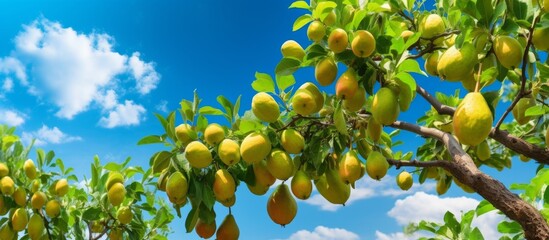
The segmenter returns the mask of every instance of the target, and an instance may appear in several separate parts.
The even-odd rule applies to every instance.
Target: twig
[[[429,102],[435,109],[439,114],[453,116],[454,112],[455,112],[455,108],[448,106],[443,104],[439,101],[433,96],[431,95],[424,89],[421,86],[417,85],[416,88],[416,92]]]
[[[387,160],[390,165],[393,165],[398,169],[403,166],[424,167],[443,167],[448,166],[452,163],[450,161],[442,160],[436,160],[424,161],[412,160],[408,161],[404,160],[388,159]]]

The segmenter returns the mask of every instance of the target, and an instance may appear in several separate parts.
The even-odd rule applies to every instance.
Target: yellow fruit
[[[541,6],[541,10],[546,13],[548,13],[549,11],[549,0],[543,0],[543,5]],[[535,0],[534,2],[536,2]]]
[[[307,82],[303,84],[298,88],[298,91],[302,90],[306,90],[310,92],[310,93],[313,97],[316,107],[315,109],[314,107],[314,113],[315,113],[319,112],[322,108],[324,104],[324,97],[323,95],[315,84],[311,82]]]
[[[24,162],[23,168],[26,175],[29,179],[35,179],[37,175],[36,166],[35,168],[34,162],[30,159],[29,159]]]
[[[323,23],[319,21],[315,20],[316,21],[311,22],[307,30],[307,35],[310,40],[315,42],[319,42],[323,39],[326,34],[326,29]]]
[[[57,181],[55,185],[55,193],[60,197],[62,197],[68,193],[69,189],[68,181],[65,179],[61,179]]]
[[[298,170],[292,179],[291,184],[291,190],[294,196],[298,198],[299,199],[305,200],[309,198],[311,194],[312,190],[312,184],[311,180],[307,174],[302,170]]]
[[[267,203],[267,211],[272,221],[283,226],[289,224],[295,217],[297,213],[297,205],[296,201],[291,194],[287,186],[283,183],[276,188],[270,196]]]
[[[445,25],[442,18],[439,15],[435,14],[431,14],[426,17],[422,19],[421,23],[419,25],[419,30],[421,33],[421,37],[426,38],[431,38],[445,32]]]
[[[221,142],[225,137],[225,133],[224,129],[220,125],[216,123],[212,123],[207,126],[204,132],[204,138],[206,142],[210,145],[214,146]]]
[[[99,233],[103,232],[104,228],[104,226],[102,222],[96,221],[92,221],[91,224],[91,232],[94,233]]]
[[[545,135],[545,140],[546,146],[549,146],[549,129],[547,129]],[[549,6],[548,4],[547,6]]]
[[[396,81],[398,84],[399,90],[399,97],[398,95],[399,101],[399,107],[401,111],[406,111],[409,109],[411,102],[413,99],[415,91],[415,89],[411,89],[409,85],[397,78]]]
[[[122,230],[118,229],[111,229],[108,235],[109,236],[109,240],[122,240],[123,238],[123,234]]]
[[[398,184],[399,188],[405,191],[409,190],[412,187],[413,183],[413,179],[412,175],[408,172],[406,171],[402,171],[404,172],[399,173],[396,178],[397,186]]]
[[[213,185],[213,191],[216,198],[220,201],[225,201],[234,196],[236,189],[234,178],[232,176],[226,169],[220,169],[216,171],[215,178]]]
[[[259,184],[256,180],[256,183],[253,185],[247,183],[247,188],[248,186],[249,191],[255,195],[261,196],[265,194],[269,189],[269,187]]]
[[[253,132],[246,136],[242,142],[240,148],[240,153],[242,158],[246,163],[251,164],[258,162],[266,158],[271,151],[271,143],[267,136],[261,133],[257,133]]]
[[[278,149],[274,149],[267,158],[267,168],[270,173],[276,178],[283,181],[288,179],[291,177],[294,170],[294,166],[293,161],[289,154],[282,150]]]
[[[479,160],[484,161],[489,159],[491,155],[490,147],[489,146],[487,141],[482,141],[476,148],[476,153]]]
[[[333,12],[331,12],[327,15],[323,21],[327,26],[332,26],[334,25],[336,20],[336,16],[335,12],[331,11]]]
[[[211,237],[215,234],[216,230],[216,223],[214,218],[209,224],[200,218],[198,218],[195,228],[195,231],[199,237],[206,239],[210,238]]]
[[[348,152],[343,155],[339,163],[339,174],[341,178],[345,183],[349,183],[353,186],[355,181],[359,179],[361,174],[361,163],[359,159],[358,160],[358,156],[354,150],[349,150]]]
[[[461,143],[466,145],[475,146],[485,140],[491,130],[493,121],[492,114],[489,107],[482,94],[476,92],[468,93],[463,100],[458,106],[453,117],[453,125],[454,133]]]
[[[440,56],[440,51],[436,50],[438,51],[435,51],[427,57],[427,58],[424,65],[425,71],[429,74],[433,76],[438,76],[439,74],[437,68]]]
[[[0,178],[7,176],[8,176],[9,172],[9,170],[8,166],[4,163],[0,163]]]
[[[473,45],[469,43],[465,43],[459,50],[454,46],[446,50],[441,56],[439,62],[438,60],[437,69],[438,73],[442,79],[449,81],[459,81],[472,73],[475,65],[478,61],[476,51],[473,46]]]
[[[389,166],[389,164],[386,159],[380,152],[376,151],[372,151],[368,157],[368,158],[366,162],[366,171],[367,173],[372,179],[379,180],[385,176],[388,170]]]
[[[533,31],[532,42],[534,46],[537,50],[548,51],[549,51],[549,41],[547,41],[549,38],[549,28],[545,27],[546,28],[537,28]]]
[[[382,125],[377,122],[373,117],[371,117],[368,122],[367,132],[368,136],[372,141],[376,142],[380,140],[382,131]]]
[[[292,98],[292,106],[294,111],[298,114],[303,116],[307,116],[314,113],[316,108],[317,108],[314,97],[310,91],[304,89],[301,89],[297,90]]]
[[[472,193],[476,192],[470,187],[460,182],[458,179],[454,177],[453,179],[456,184],[457,185],[464,191],[468,193]]]
[[[5,176],[0,180],[0,184],[1,192],[5,195],[11,195],[14,193],[15,189],[14,182],[11,177],[7,176]]]
[[[486,32],[483,32],[479,34],[473,39],[473,44],[477,53],[482,53],[485,48],[487,43],[488,43],[490,38],[490,34]]]
[[[446,184],[444,179],[439,179],[437,182],[436,187],[436,191],[438,195],[442,195],[446,193],[449,187],[450,186]]]
[[[31,205],[33,209],[41,209],[45,204],[47,200],[47,197],[45,193],[44,192],[36,191],[31,198]]]
[[[8,211],[9,210],[7,205],[4,199],[4,195],[3,197],[0,193],[0,216],[1,216],[5,215]]]
[[[303,48],[296,41],[292,40],[288,40],[282,44],[281,49],[281,50],[283,57],[291,57],[296,58],[300,60],[303,60],[304,55],[305,57],[305,52]]]
[[[219,145],[217,150],[219,157],[226,165],[231,166],[239,162],[241,157],[240,152],[240,147],[236,141],[229,139],[224,139]]]
[[[530,97],[525,97],[520,99],[517,103],[512,110],[512,113],[515,119],[519,125],[523,125],[529,122],[532,118],[532,116],[526,116],[525,113],[527,109],[536,105],[535,100],[533,97],[529,96]]]
[[[120,205],[123,201],[125,197],[126,193],[126,190],[123,184],[119,183],[116,183],[108,190],[108,194],[107,192],[109,202],[114,206],[116,206]]]
[[[344,51],[347,48],[348,44],[348,36],[346,31],[340,28],[337,28],[332,31],[329,36],[328,41],[328,45],[329,49],[333,51],[335,53],[340,53]]]
[[[105,185],[107,190],[109,190],[111,186],[115,184],[116,183],[124,183],[124,177],[120,172],[116,171],[112,171],[110,172],[109,172],[107,180]]]
[[[28,227],[27,229],[29,237],[32,240],[38,240],[43,234],[45,228],[44,223],[42,218],[39,214],[35,213],[31,217],[28,223]]]
[[[355,72],[352,68],[348,68],[339,78],[336,84],[336,94],[338,98],[343,99],[348,99],[353,98],[359,87],[357,77]]]
[[[181,172],[177,171],[177,172],[172,173],[168,179],[166,186],[166,192],[169,198],[170,202],[181,205],[182,204],[186,202],[186,196],[188,189],[188,183],[186,178]]]
[[[464,88],[470,92],[474,92],[476,87],[476,82],[475,75],[476,74],[472,73],[470,74],[464,78],[463,78],[461,82]]]
[[[185,146],[192,141],[196,140],[197,138],[197,134],[192,128],[189,124],[179,124],[175,129],[176,138],[181,142],[183,146]]]
[[[359,110],[363,107],[366,102],[366,93],[364,88],[363,87],[359,87],[352,98],[348,98],[343,100],[343,107],[347,110],[353,112],[355,112]]]
[[[233,215],[229,213],[222,222],[218,229],[216,233],[216,239],[221,240],[236,240],[238,239],[240,234],[239,229]]]
[[[353,42],[352,40],[351,46],[352,50],[355,55],[355,56],[363,58],[368,57],[373,53],[376,47],[376,43],[374,38],[372,34],[368,31],[364,30],[359,30],[355,32]]]
[[[255,185],[259,185],[263,186],[267,188],[274,184],[276,180],[276,178],[271,174],[267,168],[267,164],[266,161],[262,160],[253,164],[253,170],[255,178]]]
[[[16,209],[11,218],[11,222],[12,228],[13,230],[18,232],[23,230],[25,229],[28,222],[28,216],[25,208],[20,208]]]
[[[415,33],[409,30],[405,30],[401,32],[400,37],[404,39],[404,41],[406,41]]]
[[[167,170],[165,170],[164,169],[158,178],[157,185],[157,189],[161,191],[166,191],[166,186],[168,178],[169,177],[168,174]]]
[[[264,92],[258,92],[252,99],[252,111],[256,117],[262,121],[271,123],[272,122],[276,122],[280,114],[280,110],[278,105],[272,96]]]
[[[233,196],[226,200],[222,201],[216,198],[216,200],[222,204],[223,206],[227,207],[231,207],[235,204],[236,200],[236,195],[233,195]]]
[[[194,141],[190,143],[189,143],[185,149],[185,157],[188,161],[191,166],[195,168],[203,168],[208,167],[211,163],[213,159],[211,154],[208,148],[202,143],[198,141]]]
[[[20,206],[25,206],[26,204],[26,192],[24,188],[20,187],[19,187],[14,191],[13,196],[12,196],[16,204]]]
[[[383,125],[389,125],[396,121],[399,114],[399,110],[398,97],[392,90],[386,87],[381,87],[375,95],[373,101],[371,111],[374,119],[379,123]]]
[[[290,154],[297,154],[302,152],[304,148],[305,144],[303,136],[297,131],[293,129],[287,129],[282,132],[280,139],[280,142],[285,151]]]
[[[507,69],[513,69],[518,67],[522,61],[523,50],[521,45],[516,39],[509,36],[499,36],[494,39],[493,49],[499,62]]]
[[[117,212],[117,217],[118,221],[122,224],[129,224],[133,218],[133,214],[130,208],[128,207],[120,207]]]
[[[0,239],[3,239],[10,240],[15,238],[16,234],[10,227],[8,224],[4,224],[4,225],[0,230]]]
[[[451,47],[455,45],[455,41],[457,37],[456,33],[449,36],[450,37],[445,38],[444,44],[448,47]]]
[[[350,188],[349,184],[345,184],[341,179],[336,169],[327,169],[326,172],[315,181],[315,185],[319,193],[327,200],[331,203],[336,204],[344,204],[348,199],[350,195]]]
[[[530,161],[530,158],[521,154],[520,156],[519,154],[519,158],[522,162],[526,162]]]
[[[171,158],[172,158],[174,154],[170,152],[166,151],[162,151],[155,153],[152,158],[152,164],[153,172],[154,174],[163,172],[165,170],[170,166]],[[122,175],[121,177],[120,175],[120,179],[123,179]]]
[[[326,86],[331,85],[334,81],[337,75],[337,71],[338,71],[337,65],[333,58],[329,57],[326,57],[321,60],[316,64],[315,69],[315,77],[318,83],[322,86]]]

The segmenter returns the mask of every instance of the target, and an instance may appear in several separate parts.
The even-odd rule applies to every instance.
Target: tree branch
[[[438,101],[435,97],[431,95],[424,89],[421,86],[417,85],[416,88],[416,92],[429,102],[437,111],[439,114],[453,116],[454,112],[455,112],[455,108],[445,105]]]
[[[413,160],[409,161],[392,159],[387,159],[390,165],[393,165],[398,169],[403,166],[422,167],[439,167],[446,168],[448,164],[453,164],[449,161],[443,160],[437,160],[423,161]]]

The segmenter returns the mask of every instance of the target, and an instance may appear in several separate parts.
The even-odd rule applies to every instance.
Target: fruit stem
[[[477,73],[476,81],[475,92],[479,92],[481,76],[482,65],[482,61],[479,65],[478,75]]]

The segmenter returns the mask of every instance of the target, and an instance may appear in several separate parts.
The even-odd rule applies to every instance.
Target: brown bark
[[[453,159],[446,164],[439,163],[441,167],[447,170],[462,183],[474,189],[476,192],[511,219],[516,221],[522,226],[526,239],[543,240],[549,239],[549,226],[538,210],[507,189],[502,183],[479,170],[476,166],[471,158],[462,148],[460,144],[449,134],[436,129],[423,127],[413,124],[397,121],[390,126],[412,132],[423,136],[435,138],[443,142],[447,147]]]

